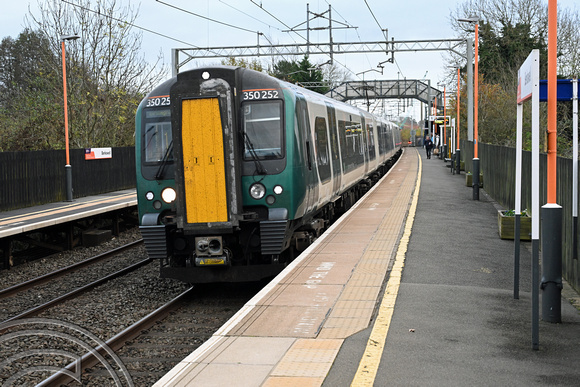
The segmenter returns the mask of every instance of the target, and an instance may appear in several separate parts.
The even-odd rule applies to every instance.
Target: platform
[[[368,327],[387,273],[400,238],[417,183],[419,160],[415,151],[411,150],[404,153],[397,163],[374,188],[265,288],[251,300],[209,340],[158,382],[156,386],[203,386],[244,385],[248,386],[271,385],[286,382],[296,386],[321,385],[341,347],[345,338]]]
[[[0,238],[33,231],[39,229],[88,217],[137,205],[136,193],[135,189],[129,189],[75,199],[74,201],[70,202],[65,201],[24,208],[0,213]]]
[[[33,244],[59,250],[72,248],[75,244],[74,230],[73,223],[84,219],[100,215],[111,217],[113,229],[112,233],[116,235],[119,231],[119,213],[137,206],[136,189],[129,189],[75,199],[71,202],[59,202],[24,208],[0,213],[0,260],[2,268],[8,268],[12,266],[12,252],[15,239],[25,240]],[[50,230],[56,227],[63,230],[66,238],[62,245],[44,244],[36,240],[27,238],[29,234]]]
[[[578,297],[569,288],[562,299],[562,324],[540,323],[540,350],[531,350],[530,253],[525,242],[522,249],[520,299],[513,299],[513,241],[500,240],[497,231],[497,208],[482,190],[479,201],[472,201],[472,189],[465,186],[465,175],[452,175],[446,163],[437,159],[426,159],[423,149],[407,148],[398,163],[361,201],[265,288],[251,300],[210,339],[159,380],[156,386],[340,386],[509,385],[522,386],[555,384],[576,385],[580,379],[580,313],[564,297]]]

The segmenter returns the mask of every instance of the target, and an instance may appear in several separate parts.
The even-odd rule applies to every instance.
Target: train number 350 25
[[[171,105],[170,104],[170,97],[168,96],[162,96],[158,97],[153,97],[148,99],[146,107],[167,106]]]
[[[243,91],[243,100],[249,100],[270,99],[274,99],[279,98],[279,92],[276,90],[250,90],[248,91]]]

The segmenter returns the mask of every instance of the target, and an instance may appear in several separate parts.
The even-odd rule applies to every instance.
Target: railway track
[[[30,385],[57,386],[65,384],[91,386],[114,385],[133,385],[146,386],[151,385],[204,342],[254,295],[262,288],[264,284],[248,284],[237,286],[212,286],[194,289],[190,287],[163,305],[148,313],[106,340],[96,345],[91,345],[89,350],[78,353],[75,361],[69,361],[61,365],[61,371],[57,373],[58,369],[46,370],[41,377],[37,375],[23,381],[31,380]],[[51,322],[40,318],[31,320],[31,324],[46,325]],[[117,358],[118,367],[112,371],[111,367],[106,367],[112,358]],[[53,351],[63,351],[69,344],[61,343],[53,347]],[[12,327],[11,322],[0,323],[0,329]],[[16,385],[27,384],[19,379]],[[37,361],[48,361],[47,357]],[[112,375],[120,379],[116,381]]]
[[[33,288],[49,281],[54,280],[63,276],[90,265],[95,264],[107,258],[111,257],[135,246],[142,244],[144,240],[141,239],[137,240],[87,259],[67,266],[51,272],[6,288],[0,290],[0,299],[4,298],[29,289]]]
[[[190,288],[184,292],[125,329],[113,337],[106,341],[104,346],[100,346],[84,354],[80,359],[83,369],[89,369],[99,364],[102,357],[107,355],[107,350],[117,351],[129,341],[139,336],[141,332],[148,329],[156,323],[166,318],[172,311],[176,310],[179,304],[191,293],[193,288]],[[59,372],[46,379],[37,385],[38,387],[58,386],[76,381],[81,382],[83,379],[81,374],[80,380],[71,375],[75,375],[76,362],[72,362],[63,369],[69,372]],[[124,376],[128,385],[133,385],[131,377],[126,368],[122,370],[128,373]],[[98,383],[94,379],[92,383]]]
[[[33,293],[42,285],[48,282],[52,282],[69,275],[82,269],[86,269],[105,260],[118,255],[142,244],[143,240],[138,240],[108,251],[74,264],[67,266],[46,274],[0,290],[0,299],[13,298],[12,303],[16,307],[30,304],[28,294]],[[2,322],[7,322],[30,317],[35,316],[48,309],[91,290],[109,281],[132,272],[152,261],[147,258],[134,263],[129,264],[121,269],[104,275],[97,279],[92,279],[80,286],[76,286],[77,281],[72,282],[72,290],[68,289],[64,292],[60,289],[55,291],[53,296],[48,300],[27,308],[23,311],[15,312],[8,312],[11,316]]]

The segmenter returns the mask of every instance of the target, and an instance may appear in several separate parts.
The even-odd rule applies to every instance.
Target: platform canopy
[[[398,99],[411,98],[416,99],[424,103],[428,103],[437,97],[437,106],[443,106],[443,92],[433,87],[421,80],[370,80],[368,81],[348,81],[343,83],[326,93],[326,96],[342,101],[346,101],[356,99]]]

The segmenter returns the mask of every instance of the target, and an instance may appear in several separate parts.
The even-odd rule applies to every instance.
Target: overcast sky
[[[264,33],[273,43],[288,44],[305,41],[295,34],[284,32],[288,27],[294,27],[306,21],[306,4],[310,3],[310,11],[320,13],[328,11],[328,3],[332,4],[332,16],[334,27],[344,23],[359,28],[339,29],[333,31],[333,41],[338,42],[361,42],[380,41],[384,39],[381,28],[388,29],[389,39],[404,40],[447,39],[456,38],[450,27],[449,16],[460,1],[454,0],[365,0],[253,0],[162,0],[166,3],[240,28],[227,27],[192,15],[152,0],[142,0],[140,7],[139,16],[135,23],[140,26],[201,47],[255,45],[257,41],[257,31]],[[446,65],[443,52],[395,53],[396,64],[385,63],[383,75],[373,71],[364,74],[365,79],[395,79],[399,78],[416,79],[430,79],[433,86],[444,79]],[[0,17],[0,37],[16,36],[24,29],[24,18],[30,6],[33,13],[38,13],[36,7],[37,1],[21,0],[4,4]],[[385,54],[362,54],[335,55],[335,60],[341,65],[351,70],[353,79],[362,79],[355,74],[374,69],[389,57]],[[169,64],[171,48],[184,47],[182,43],[143,31],[143,50],[151,60],[161,50],[166,60]],[[328,42],[328,30],[310,32],[311,42]],[[329,56],[311,56],[311,62],[320,63],[327,61]],[[320,19],[311,23],[311,27],[328,25],[328,20]],[[116,0],[121,4],[127,4],[128,0]],[[260,44],[266,44],[265,38]]]

